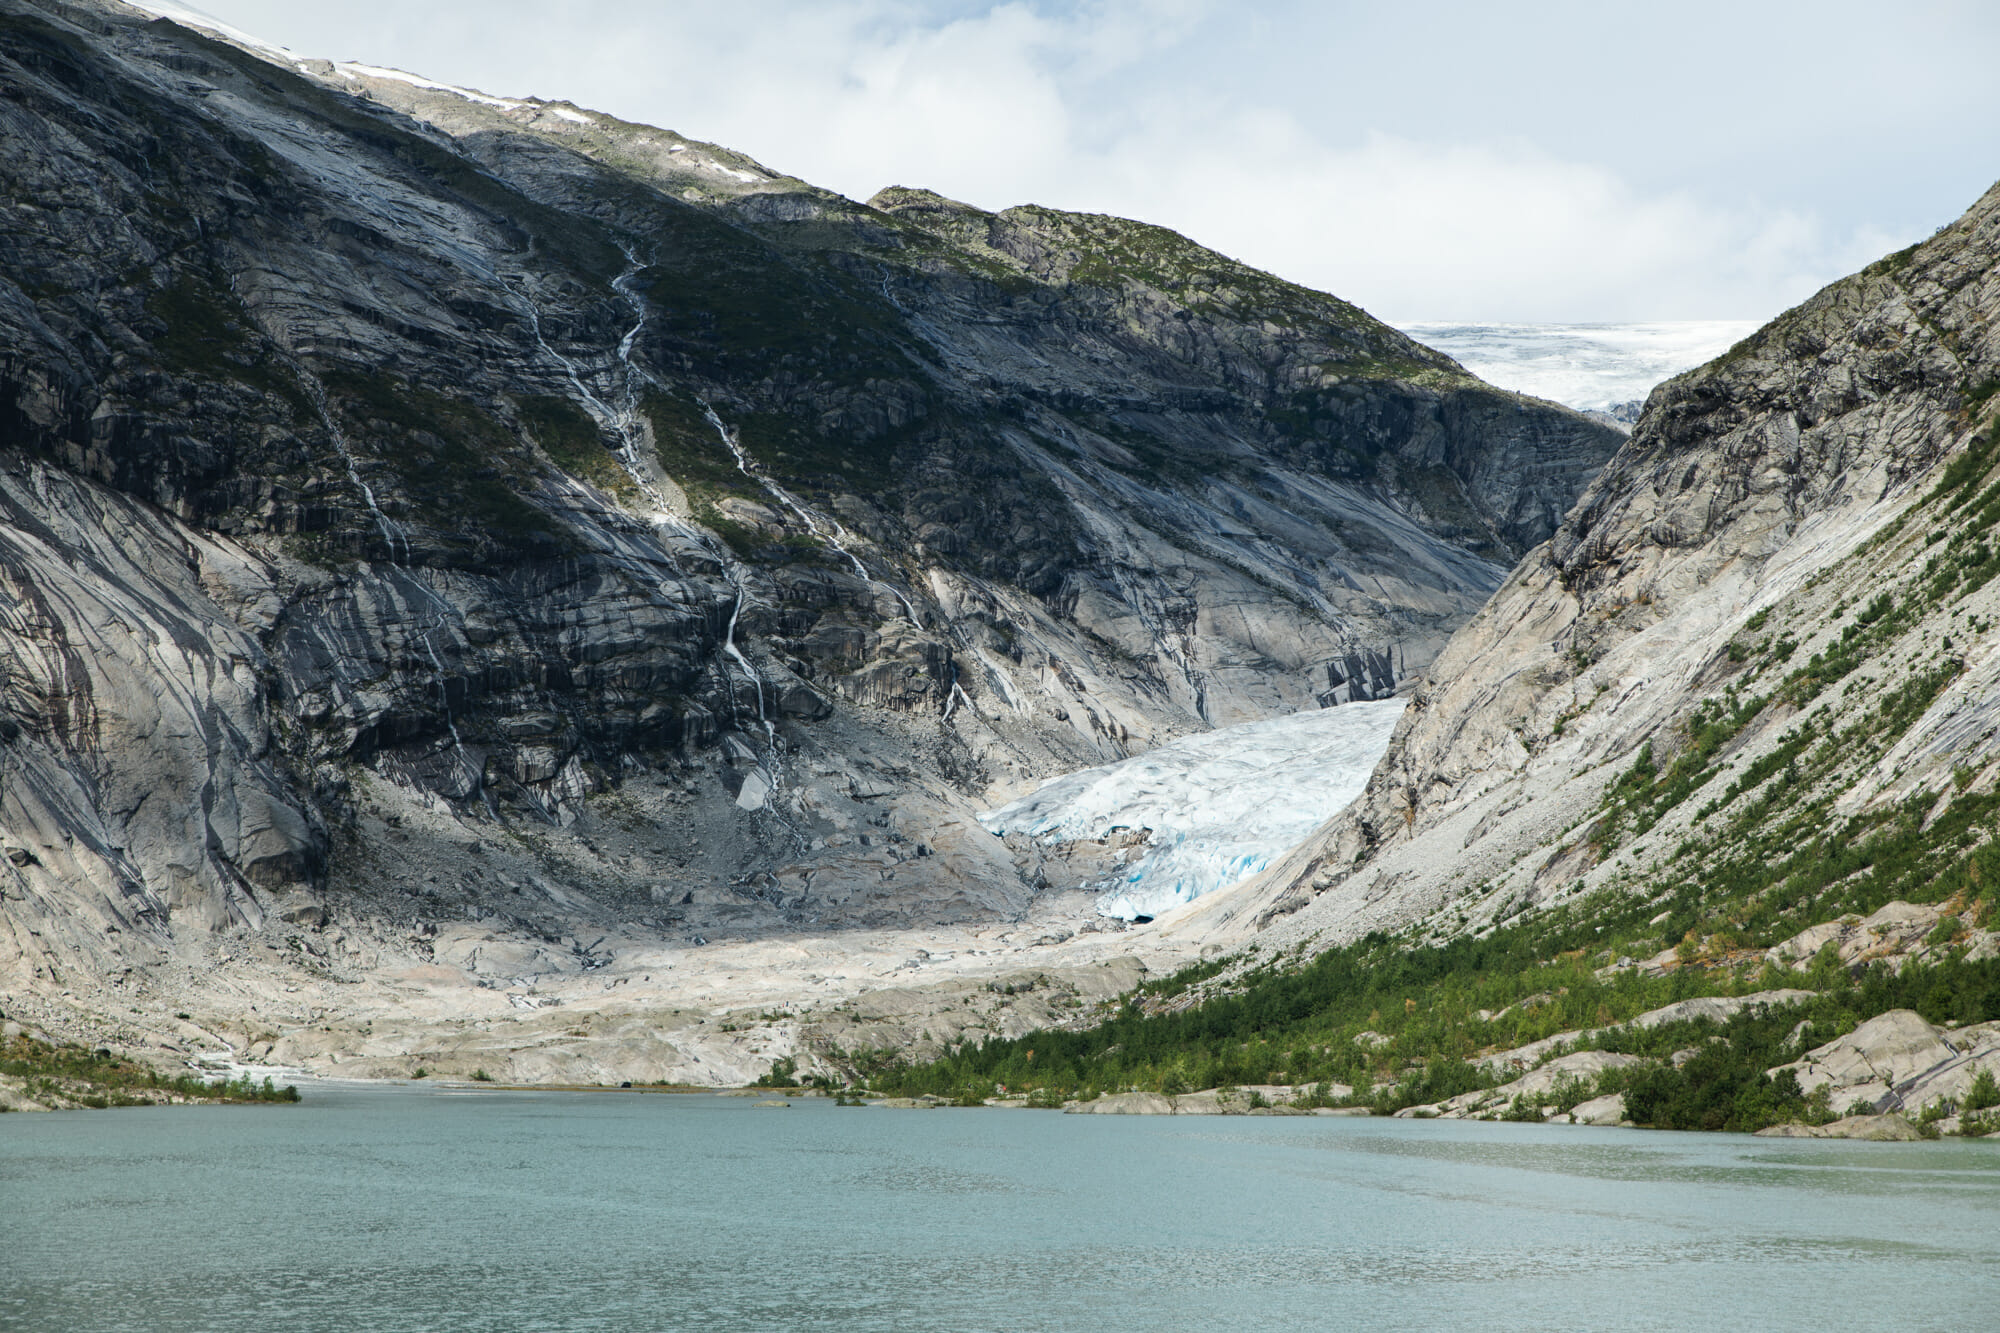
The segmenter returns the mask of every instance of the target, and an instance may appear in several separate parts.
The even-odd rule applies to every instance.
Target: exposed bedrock
[[[1329,941],[1411,923],[1449,935],[1610,885],[1669,894],[1678,882],[1723,883],[1754,873],[1730,859],[1755,846],[1774,864],[1855,818],[1853,838],[1899,801],[1973,799],[1991,790],[2000,728],[1994,586],[1985,578],[2000,350],[2000,188],[1932,238],[1825,289],[1713,362],[1658,387],[1633,433],[1548,542],[1528,554],[1428,669],[1364,795],[1279,866],[1187,928],[1245,930],[1259,923]]]
[[[535,100],[477,99],[312,61],[296,67],[102,0],[0,0],[0,580],[5,840],[0,977],[53,1009],[245,1011],[270,999],[216,932],[265,940],[302,967],[334,932],[373,942],[342,965],[350,982],[435,966],[438,933],[473,928],[515,941],[519,978],[576,967],[604,937],[691,949],[714,937],[1015,921],[1036,908],[1035,875],[972,817],[1054,774],[1122,758],[1188,732],[1402,692],[1526,550],[1543,541],[1621,437],[1569,410],[1495,390],[1361,311],[1135,222],[1023,207],[992,215],[909,189],[858,204],[675,133]]]

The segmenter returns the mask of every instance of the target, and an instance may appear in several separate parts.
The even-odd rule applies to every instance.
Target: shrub
[[[765,1087],[787,1087],[796,1086],[797,1070],[796,1060],[791,1057],[783,1057],[774,1061],[767,1072],[754,1081],[752,1086]]]

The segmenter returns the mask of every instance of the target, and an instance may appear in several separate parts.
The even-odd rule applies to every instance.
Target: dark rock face
[[[1026,207],[990,215],[907,189],[859,205],[667,131],[515,101],[493,105],[322,66],[300,71],[109,3],[0,0],[0,507],[0,653],[5,659],[4,816],[37,858],[7,892],[20,974],[44,983],[169,941],[168,920],[257,924],[289,893],[399,915],[420,868],[457,913],[497,913],[527,930],[579,919],[639,920],[663,932],[1010,912],[1032,890],[966,817],[997,791],[1201,727],[1392,693],[1555,525],[1620,437],[1570,411],[1499,392],[1347,304],[1241,267],[1155,227]],[[458,848],[531,832],[545,901],[523,908]],[[908,842],[927,855],[899,878],[881,851]],[[423,826],[386,859],[376,831]]]

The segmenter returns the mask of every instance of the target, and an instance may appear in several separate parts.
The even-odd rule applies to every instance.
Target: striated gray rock
[[[1242,267],[1157,227],[1028,207],[989,215],[916,190],[847,201],[717,146],[532,99],[482,101],[317,61],[298,67],[104,0],[0,0],[0,681],[0,987],[103,1026],[192,1006],[266,1051],[270,1029],[320,1061],[368,1047],[368,1069],[401,1069],[426,1046],[327,1032],[321,986],[463,984],[522,1014],[637,948],[799,933],[1016,920],[1042,889],[970,816],[1053,773],[1124,756],[1190,730],[1400,691],[1523,553],[1546,538],[1620,437],[1568,410],[1497,391],[1346,303]],[[630,1066],[691,1072],[655,1040],[626,1037]]]
[[[1957,1053],[1944,1031],[1910,1010],[1893,1010],[1862,1023],[1853,1032],[1808,1051],[1801,1060],[1774,1068],[1770,1073],[1793,1072],[1802,1091],[1810,1094],[1824,1084],[1831,1089],[1832,1105],[1841,1110],[1857,1100],[1879,1108],[1892,1087],[1953,1058]]]
[[[1534,1070],[1554,1056],[1562,1055],[1578,1042],[1627,1027],[1648,1029],[1672,1022],[1700,1019],[1720,1023],[1745,1010],[1793,1005],[1812,999],[1815,992],[1793,989],[1776,989],[1732,997],[1698,997],[1641,1013],[1627,1022],[1596,1029],[1568,1031],[1482,1057],[1476,1062],[1492,1073]]]
[[[1937,1103],[1955,1105],[1963,1099],[1982,1068],[2000,1075],[2000,1022],[1957,1028],[1937,1027],[1910,1010],[1893,1010],[1866,1021],[1850,1033],[1807,1051],[1801,1059],[1768,1071],[1774,1076],[1789,1070],[1808,1094],[1825,1085],[1831,1106],[1842,1110],[1859,1101],[1879,1111],[1917,1114]]]
[[[1566,1084],[1590,1085],[1602,1072],[1641,1063],[1640,1057],[1592,1050],[1561,1055],[1549,1060],[1509,1083],[1463,1094],[1438,1104],[1410,1109],[1410,1113],[1445,1118],[1471,1118],[1490,1117],[1505,1112],[1517,1098],[1542,1096]],[[1622,1097],[1619,1104],[1622,1120]]]
[[[1107,1094],[1089,1101],[1073,1103],[1064,1108],[1067,1113],[1135,1115],[1300,1115],[1312,1113],[1306,1108],[1293,1105],[1300,1090],[1283,1085],[1248,1085],[1239,1087],[1215,1088],[1177,1095],[1136,1092]],[[1332,1084],[1328,1095],[1340,1099],[1352,1092],[1346,1085]],[[1262,1106],[1253,1097],[1262,1099]]]

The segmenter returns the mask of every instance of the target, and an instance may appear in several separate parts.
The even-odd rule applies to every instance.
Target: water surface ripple
[[[730,1098],[321,1086],[299,1108],[186,1108],[0,1117],[0,1328],[28,1333],[152,1333],[268,1327],[345,1333],[702,1330],[1135,1330],[1327,1327],[1502,1329],[1991,1327],[2000,1278],[2000,1143],[1859,1144],[1506,1125],[1352,1119],[1067,1117],[1036,1112],[855,1110],[804,1100],[781,1112]]]

